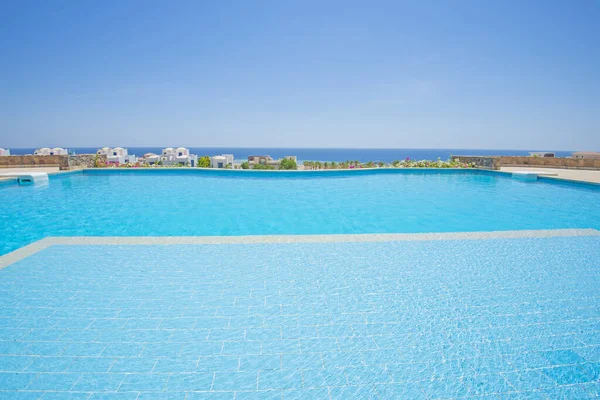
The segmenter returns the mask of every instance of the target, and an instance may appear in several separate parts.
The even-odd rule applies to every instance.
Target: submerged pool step
[[[45,184],[49,183],[49,178],[47,173],[43,172],[14,172],[10,173],[4,173],[0,174],[0,176],[8,177],[12,177],[17,179],[19,184],[22,185]]]
[[[512,174],[512,178],[520,180],[530,182],[537,181],[539,176],[556,176],[559,174],[540,171],[513,171]]]

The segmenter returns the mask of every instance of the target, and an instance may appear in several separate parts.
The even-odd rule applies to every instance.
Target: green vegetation
[[[284,170],[296,170],[297,168],[297,164],[295,160],[285,158],[281,160],[279,165],[279,169]]]
[[[98,154],[95,154],[93,161],[95,163],[93,164],[95,168],[106,167],[105,163],[99,161],[98,158]]]
[[[364,163],[357,161],[332,162],[310,161],[303,161],[304,170],[358,169],[369,168],[474,168],[477,166],[473,163],[464,163],[457,159],[450,159],[446,161],[439,160],[413,160],[407,158],[404,160],[397,160],[388,164],[381,162],[375,162],[371,161]],[[182,164],[176,164],[165,166],[162,161],[152,165],[140,161],[133,163],[113,164],[107,165],[99,159],[99,155],[95,155],[93,159],[93,165],[97,168],[109,167],[128,168],[180,168],[186,166]],[[297,170],[297,163],[292,159],[282,159],[279,164],[279,169],[284,170]],[[210,166],[210,159],[207,155],[198,159],[198,167],[206,168]],[[274,166],[266,164],[253,164],[252,169],[263,170],[272,170],[276,169]],[[250,169],[251,165],[246,161],[240,164],[241,169]],[[235,167],[228,163],[224,168],[231,169]]]
[[[203,156],[198,159],[198,163],[197,167],[204,168],[209,168],[210,166],[210,157],[208,156]]]
[[[395,161],[391,163],[391,166],[395,168],[474,168],[476,164],[472,163],[464,163],[457,160],[453,160],[443,161],[439,159],[435,161],[427,160],[421,160],[417,161],[411,160],[408,158],[401,161]]]
[[[275,167],[270,165],[264,164],[254,164],[253,168],[251,169],[262,170],[274,170],[275,168]]]
[[[303,161],[304,170],[338,169],[351,169],[374,168],[475,168],[475,163],[464,163],[457,160],[448,159],[446,162],[439,159],[434,161],[430,160],[423,160],[415,161],[408,158],[402,161],[398,160],[388,164],[380,161],[376,162],[371,161],[364,163],[362,163],[356,160],[349,160],[342,162]]]

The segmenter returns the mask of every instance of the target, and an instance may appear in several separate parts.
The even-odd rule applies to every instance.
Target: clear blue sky
[[[209,146],[473,148],[577,150],[600,150],[600,0],[482,1],[359,1],[289,0],[95,1],[38,1],[6,0],[0,2],[0,147],[133,145],[142,146],[168,145]]]

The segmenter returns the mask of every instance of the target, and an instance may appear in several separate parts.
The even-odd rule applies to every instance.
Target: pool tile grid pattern
[[[600,238],[596,236],[510,239],[350,243],[302,243],[241,245],[51,246],[0,271],[0,398],[41,398],[130,399],[365,398],[592,398],[600,391],[600,297],[597,293]]]

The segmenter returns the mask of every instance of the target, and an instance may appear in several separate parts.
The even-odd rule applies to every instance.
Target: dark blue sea
[[[191,153],[201,156],[211,156],[224,153],[233,154],[236,160],[242,160],[251,155],[269,155],[274,158],[280,158],[284,156],[296,156],[301,161],[357,161],[362,162],[375,161],[389,162],[409,158],[413,160],[434,160],[439,159],[446,160],[452,155],[511,155],[515,156],[526,155],[531,151],[540,151],[538,150],[501,150],[479,149],[363,149],[355,148],[351,149],[321,148],[244,148],[222,147],[190,147]],[[160,154],[162,147],[128,147],[128,153],[140,156],[149,152]],[[95,153],[98,148],[80,147],[67,147],[68,151],[73,151],[77,154]],[[32,154],[35,148],[10,148],[12,155]],[[572,151],[555,151],[557,157],[571,156]]]

